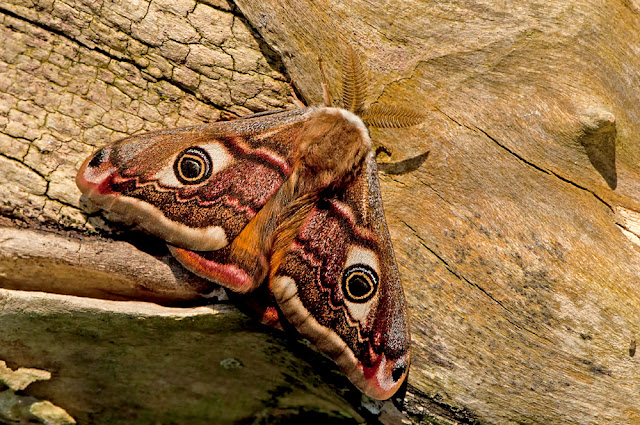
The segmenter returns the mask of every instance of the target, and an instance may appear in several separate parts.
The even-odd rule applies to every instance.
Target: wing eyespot
[[[398,365],[393,369],[392,374],[392,378],[394,382],[398,382],[404,375],[405,369],[406,371],[406,366],[402,365]]]
[[[212,173],[212,168],[211,159],[206,150],[198,147],[190,147],[181,152],[174,163],[174,172],[176,177],[181,183],[189,185],[198,184],[208,179]]]
[[[108,152],[105,148],[101,148],[96,152],[93,155],[89,163],[88,162],[88,167],[95,168],[99,167],[106,160],[108,156]]]
[[[342,276],[342,290],[345,297],[348,301],[356,303],[364,303],[370,300],[376,293],[378,285],[378,277],[376,272],[369,266],[362,264],[353,264],[345,269]]]

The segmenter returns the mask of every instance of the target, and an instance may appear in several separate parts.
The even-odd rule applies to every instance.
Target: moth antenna
[[[367,93],[367,79],[359,55],[351,45],[347,43],[347,48],[343,55],[342,66],[342,99],[344,108],[360,116],[364,111],[364,104]]]
[[[318,57],[318,63],[322,79],[321,86],[322,86],[324,103],[326,107],[330,107],[332,106],[332,102],[328,87],[326,75],[323,66],[321,57]]]
[[[306,105],[300,99],[297,95],[295,90],[293,77],[289,83],[289,85],[291,93],[293,103],[295,104],[298,109],[302,109],[306,108]]]
[[[412,110],[400,107],[388,105],[382,105],[374,104],[365,111],[364,111],[361,117],[364,123],[369,126],[380,128],[397,128],[413,126],[418,124],[425,120],[425,116]]]

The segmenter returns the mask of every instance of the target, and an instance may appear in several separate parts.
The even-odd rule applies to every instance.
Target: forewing
[[[381,204],[375,159],[370,154],[360,175],[344,190],[319,200],[307,215],[292,242],[286,246],[275,245],[270,280],[270,287],[282,312],[289,322],[334,360],[355,385],[368,395],[381,399],[389,398],[398,389],[407,373],[410,359],[410,336],[404,298]]]
[[[100,149],[82,165],[77,177],[77,185],[86,196],[100,206],[136,223],[150,232],[177,246],[190,250],[208,251],[220,249],[228,245],[256,215],[292,172],[293,146],[304,120],[304,110],[293,110],[264,116],[173,130],[162,131],[126,138]]]

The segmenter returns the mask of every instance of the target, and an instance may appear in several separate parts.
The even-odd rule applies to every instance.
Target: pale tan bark
[[[289,106],[287,81],[291,78],[309,104],[322,102],[316,56],[323,56],[330,82],[339,82],[339,55],[347,41],[363,52],[371,81],[370,100],[418,109],[429,116],[423,124],[413,129],[372,130],[373,138],[392,153],[380,160],[408,165],[387,167],[381,175],[383,200],[412,318],[414,355],[409,381],[410,412],[424,419],[429,410],[452,421],[476,420],[480,423],[576,424],[597,423],[633,424],[640,422],[640,358],[632,347],[640,332],[640,5],[636,0],[604,1],[444,2],[290,1],[124,2],[8,0],[0,9],[0,206],[6,225],[36,228],[43,232],[32,244],[75,228],[78,247],[129,234],[83,204],[72,180],[79,163],[96,147],[127,134],[214,120],[222,116]],[[148,258],[150,267],[176,267],[161,251]],[[18,248],[7,252],[8,237],[2,237],[3,265],[16,263]],[[167,275],[161,283],[168,288],[182,280]],[[22,238],[21,252],[29,252],[29,239]],[[1,358],[17,353],[0,346]],[[19,276],[2,277],[14,287]],[[23,285],[47,280],[30,276]],[[51,263],[62,255],[51,249]],[[86,230],[99,236],[87,239]]]

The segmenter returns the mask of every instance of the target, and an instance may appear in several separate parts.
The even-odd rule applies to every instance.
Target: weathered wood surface
[[[78,246],[97,241],[81,232],[89,230],[101,237],[127,235],[82,204],[72,179],[80,162],[96,147],[127,134],[208,121],[288,105],[288,78],[311,104],[321,99],[316,57],[322,55],[331,82],[339,81],[338,53],[347,41],[363,51],[371,79],[371,99],[416,108],[429,116],[418,128],[371,132],[392,154],[380,161],[398,162],[421,155],[425,162],[393,167],[396,174],[380,174],[384,204],[412,316],[414,352],[410,381],[414,394],[433,399],[446,417],[492,424],[634,424],[640,422],[640,358],[632,347],[640,332],[640,5],[635,1],[470,2],[262,1],[177,1],[171,2],[31,1],[9,0],[0,5],[0,209],[10,226],[39,228],[60,234],[74,228]],[[30,248],[4,236],[0,241],[2,273],[20,257],[38,265],[42,257],[25,255]],[[31,289],[46,289],[47,280],[29,275],[22,284]],[[4,287],[20,287],[15,271],[0,279]],[[171,265],[160,251],[149,264]],[[61,254],[51,248],[49,265]],[[9,352],[0,345],[0,361]],[[96,261],[99,271],[110,268]]]
[[[362,422],[363,418],[351,405],[360,394],[346,385],[346,378],[335,376],[333,383],[328,383],[318,371],[330,369],[330,361],[302,344],[265,330],[254,321],[229,306],[203,307],[189,309],[161,307],[149,303],[109,301],[0,289],[0,306],[2,313],[2,355],[10,355],[9,367],[13,369],[30,365],[50,372],[50,379],[30,384],[25,392],[37,400],[46,400],[65,410],[80,424],[179,424],[290,423],[291,418],[304,419],[302,408],[308,409],[306,417],[327,423],[350,424]],[[4,396],[0,391],[0,423],[6,423]],[[48,425],[61,425],[67,422],[49,422]]]

